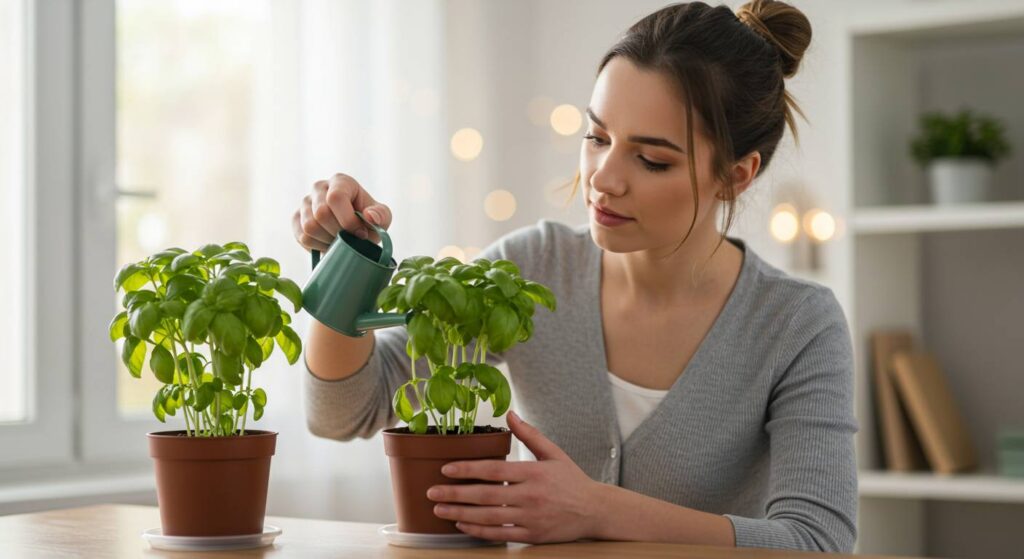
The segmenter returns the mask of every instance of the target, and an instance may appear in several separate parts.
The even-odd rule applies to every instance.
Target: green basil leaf
[[[251,368],[255,369],[261,366],[264,360],[262,348],[255,338],[248,337],[246,341],[245,352],[245,358],[250,364]]]
[[[122,359],[132,376],[136,378],[140,378],[142,369],[147,351],[147,345],[145,341],[133,336],[127,336],[122,349]]]
[[[200,263],[200,258],[191,253],[185,253],[174,258],[170,265],[170,270],[173,272],[178,272]]]
[[[168,301],[164,301],[159,304],[159,308],[164,315],[178,319],[182,318],[187,307],[183,301],[179,300],[172,300]]]
[[[224,382],[238,387],[242,382],[242,363],[239,355],[230,355],[215,348],[212,352],[212,358],[214,374]]]
[[[396,391],[394,395],[392,404],[396,414],[401,420],[407,423],[411,422],[414,412],[411,404],[408,399],[406,392],[407,383],[399,387]]]
[[[510,386],[507,380],[502,376],[496,391],[491,396],[491,401],[493,408],[493,417],[499,417],[507,411],[510,405],[511,397],[511,393]]]
[[[242,409],[248,401],[248,396],[244,393],[240,392],[234,395],[233,399],[232,408],[237,411]]]
[[[464,412],[472,412],[477,406],[476,395],[466,386],[460,384],[456,386],[456,393],[455,404],[458,409]]]
[[[416,313],[410,320],[407,327],[408,332],[414,348],[418,355],[424,355],[428,353],[433,345],[435,336],[439,336],[439,331],[434,327],[430,318],[424,314]]]
[[[141,339],[148,339],[153,330],[158,326],[161,319],[161,313],[159,307],[156,303],[151,302],[141,305],[129,314],[129,324],[132,334]]]
[[[224,247],[216,244],[207,244],[200,248],[197,252],[204,257],[209,258],[225,252]]]
[[[261,388],[256,388],[253,392],[252,397],[252,401],[257,405],[261,407],[265,407],[267,403],[267,396],[265,391]]]
[[[299,312],[302,308],[302,292],[298,285],[288,278],[278,277],[276,280],[275,287],[276,291],[286,297],[294,306],[294,312]]]
[[[149,302],[156,300],[156,293],[151,290],[141,289],[135,291],[127,292],[122,301],[124,307],[130,312],[134,310],[143,304]]]
[[[262,418],[262,417],[264,413],[264,408],[256,405],[254,403],[254,410],[253,417],[254,421],[257,421]]]
[[[557,306],[556,299],[552,291],[544,285],[530,281],[526,281],[523,289],[531,299],[552,311],[555,311]]]
[[[195,397],[195,402],[193,406],[195,410],[200,412],[204,410],[212,403],[215,393],[212,383],[203,383],[196,392]]]
[[[390,311],[394,309],[398,298],[402,296],[405,288],[405,286],[400,284],[394,284],[386,287],[379,295],[376,301],[377,308],[378,308],[384,311]]]
[[[408,282],[404,292],[407,303],[412,307],[416,307],[426,294],[433,288],[437,281],[434,277],[427,275],[421,274],[411,278]]]
[[[162,423],[166,422],[165,420],[166,414],[163,403],[163,391],[158,391],[154,398],[152,402],[152,410],[157,419]]]
[[[171,352],[161,345],[156,345],[153,349],[150,361],[150,367],[156,379],[165,384],[170,384],[174,381],[175,363]]]
[[[428,421],[425,412],[422,411],[413,416],[409,424],[409,428],[411,432],[419,434],[425,434],[428,429]]]
[[[491,310],[487,319],[486,327],[489,349],[496,352],[502,352],[509,348],[514,342],[519,329],[519,319],[514,310],[506,304],[497,304]]]
[[[205,283],[201,278],[188,274],[179,274],[169,279],[167,283],[165,298],[170,299],[180,298],[185,299],[192,299],[199,295],[202,291]]]
[[[216,314],[214,310],[206,306],[202,299],[197,299],[190,304],[186,309],[183,321],[183,335],[187,341],[197,342],[201,342],[205,339],[208,326]]]
[[[511,275],[506,271],[500,268],[492,268],[485,273],[486,277],[499,287],[506,298],[512,298],[519,292],[520,288]]]
[[[263,361],[265,361],[269,358],[273,351],[274,345],[274,339],[270,337],[265,337],[258,340],[258,342],[261,348],[262,352]]]
[[[447,302],[453,311],[457,316],[464,316],[467,309],[467,295],[466,290],[456,279],[449,277],[443,277],[437,285],[435,289]]]
[[[227,250],[240,250],[248,253],[250,250],[248,246],[244,242],[236,241],[225,243],[224,248]]]
[[[433,258],[426,256],[415,256],[403,260],[399,267],[399,271],[407,269],[420,270],[425,266],[433,262]]]
[[[435,409],[441,413],[447,413],[453,406],[456,394],[456,383],[452,380],[450,376],[435,374],[427,382],[426,392],[430,402]]]
[[[284,353],[287,359],[288,363],[293,365],[297,362],[302,350],[302,345],[301,340],[297,334],[288,326],[281,326],[280,332],[274,337],[278,345]]]
[[[502,373],[496,368],[485,363],[476,364],[474,376],[479,383],[485,387],[488,391],[492,393],[496,391],[504,379]]]
[[[276,307],[262,295],[255,294],[249,296],[246,300],[244,306],[243,314],[246,324],[255,337],[260,338],[266,337],[269,333],[274,323],[274,319],[277,314]]]
[[[519,267],[513,262],[509,260],[500,259],[493,262],[492,267],[504,271],[512,276],[520,276],[521,274]]]
[[[267,273],[273,276],[279,276],[281,270],[278,262],[272,258],[262,257],[255,261],[256,270]]]
[[[120,311],[111,322],[108,329],[111,341],[116,341],[124,336],[124,328],[128,321],[128,316],[127,311]]]
[[[135,291],[147,283],[149,279],[145,268],[136,264],[130,263],[123,266],[116,275],[114,281],[114,288],[115,292],[123,288],[127,292]]]
[[[221,350],[230,355],[240,355],[245,349],[245,345],[248,332],[244,323],[236,316],[232,313],[228,312],[217,313],[210,325],[210,330],[215,344],[220,346]]]

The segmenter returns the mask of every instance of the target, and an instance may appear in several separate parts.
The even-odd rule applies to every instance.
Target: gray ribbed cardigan
[[[503,236],[480,255],[516,261],[525,277],[551,287],[558,300],[558,312],[537,311],[534,338],[493,359],[508,363],[517,411],[563,449],[591,478],[696,510],[725,515],[734,524],[737,546],[851,552],[856,538],[857,479],[854,449],[853,360],[848,326],[842,309],[829,288],[787,275],[759,258],[742,240],[728,238],[745,253],[738,280],[719,316],[665,399],[625,441],[621,440],[607,374],[600,305],[601,249],[592,241],[587,226],[572,227],[545,220]],[[390,404],[393,393],[408,375],[405,328],[377,330],[377,343],[366,365],[354,375],[336,382],[305,374],[305,403],[309,429],[316,435],[339,440],[370,436],[397,423]]]

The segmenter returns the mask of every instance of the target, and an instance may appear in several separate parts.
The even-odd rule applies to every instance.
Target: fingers
[[[442,474],[452,479],[472,479],[490,481],[506,481],[516,483],[524,481],[532,477],[538,466],[538,462],[512,462],[501,460],[469,460],[471,461],[452,462],[445,465],[442,469]]]
[[[391,209],[386,205],[379,203],[351,177],[338,172],[328,180],[316,182],[313,186],[312,193],[304,198],[300,208],[293,217],[293,230],[298,241],[308,249],[326,250],[342,229],[361,238],[380,242],[379,236],[354,214],[360,210],[368,221],[385,229],[390,226],[392,220]]]
[[[440,518],[477,524],[495,525],[499,526],[503,524],[518,524],[524,521],[523,509],[517,507],[495,506],[466,506],[447,504],[439,504],[434,506],[434,514]]]
[[[354,211],[363,207],[359,204],[361,196],[364,200],[369,196],[353,178],[338,172],[329,179],[325,195],[325,200],[342,229],[362,238],[368,238],[369,230],[361,220],[355,215]]]
[[[541,433],[540,430],[524,421],[514,411],[509,411],[507,415],[507,424],[517,438],[525,444],[538,460],[553,459],[570,459],[560,448]]]
[[[328,189],[328,181],[317,181],[314,185],[311,200],[311,210],[314,218],[322,228],[323,228],[330,234],[332,239],[336,238],[338,232],[341,228],[340,223],[326,200],[326,193]]]
[[[335,237],[321,225],[314,216],[312,212],[312,207],[311,196],[305,196],[300,211],[301,227],[303,232],[307,235],[323,243],[330,244]]]
[[[498,526],[477,524],[461,521],[456,523],[456,526],[460,531],[478,538],[494,541],[531,542],[531,534],[528,529],[520,526]]]
[[[491,484],[466,484],[464,485],[439,485],[431,487],[426,494],[428,498],[436,502],[499,506],[504,505],[517,504],[515,496],[517,487],[513,485]]]
[[[293,233],[296,239],[302,246],[308,250],[317,250],[325,253],[330,248],[328,244],[306,234],[302,227],[301,210],[297,210],[293,215],[292,222]]]

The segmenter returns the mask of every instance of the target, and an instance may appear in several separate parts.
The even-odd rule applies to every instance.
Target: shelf
[[[975,474],[940,475],[927,472],[913,473],[902,473],[879,471],[860,471],[859,476],[859,493],[861,497],[871,497],[979,502],[1024,503],[1024,479]]]
[[[933,205],[915,205],[863,208],[855,210],[851,222],[852,230],[858,234],[879,234],[998,229],[1024,227],[1024,201],[1011,201],[943,206]]]

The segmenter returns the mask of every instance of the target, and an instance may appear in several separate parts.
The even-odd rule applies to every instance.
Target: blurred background
[[[546,218],[580,225],[588,220],[581,198],[564,187],[575,173],[597,62],[628,26],[666,2],[598,0],[420,0],[0,0],[0,309],[0,450],[0,514],[109,501],[156,504],[144,434],[159,427],[149,411],[156,380],[130,378],[105,330],[118,302],[110,285],[117,268],[172,245],[194,249],[208,242],[245,241],[256,255],[279,259],[284,275],[303,285],[310,271],[309,255],[294,241],[289,220],[313,182],[341,171],[352,176],[395,213],[392,232],[398,258],[420,254],[468,259],[504,234]],[[773,265],[833,288],[851,321],[857,355],[862,552],[1020,558],[1019,526],[1024,525],[1024,435],[1024,371],[1018,351],[1024,342],[1024,155],[1024,1],[924,0],[861,2],[795,0],[811,21],[815,37],[797,76],[785,84],[805,113],[798,147],[788,132],[769,169],[740,200],[739,220],[732,232]],[[268,514],[381,522],[393,520],[389,475],[380,437],[341,444],[307,433],[300,391],[303,369],[277,356],[257,373],[270,399],[260,426],[281,432],[273,466]],[[878,393],[875,334],[896,329],[908,333],[936,356],[975,456],[954,474],[938,473],[934,463],[894,464]],[[1010,151],[969,152],[956,132],[921,123],[926,112],[967,109],[995,120]],[[982,155],[984,176],[937,170],[934,159]],[[956,184],[978,178],[981,190],[968,198]],[[911,140],[931,141],[916,162]],[[303,312],[295,322],[301,334],[309,323]],[[938,184],[953,181],[952,199]],[[920,428],[916,414],[903,422]]]

